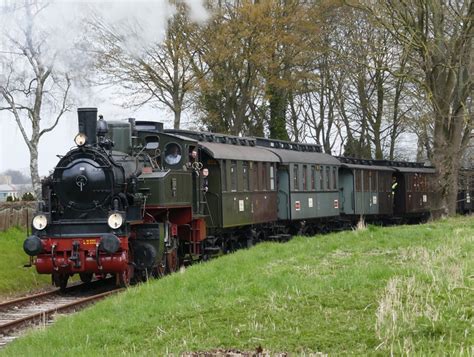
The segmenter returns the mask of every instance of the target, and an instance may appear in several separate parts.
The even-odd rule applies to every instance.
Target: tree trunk
[[[180,129],[181,110],[181,108],[175,106],[174,111],[174,129]]]
[[[29,147],[30,155],[30,171],[33,189],[35,196],[37,200],[41,200],[41,182],[38,170],[38,143],[34,144],[33,144]]]
[[[454,215],[456,211],[458,184],[458,174],[460,167],[459,156],[451,145],[447,145],[443,148],[438,148],[435,150],[434,157],[436,157],[436,162],[434,163],[438,170],[437,183],[438,189],[435,196],[435,207],[438,209],[436,213],[443,215]]]

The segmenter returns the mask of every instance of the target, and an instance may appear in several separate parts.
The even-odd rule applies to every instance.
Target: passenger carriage
[[[395,171],[392,167],[379,165],[376,161],[371,160],[337,157],[341,162],[341,166],[339,170],[340,188],[341,214],[352,217],[352,220],[357,220],[359,216],[364,216],[368,220],[384,220],[393,214],[393,210],[394,202],[392,192],[392,178]]]

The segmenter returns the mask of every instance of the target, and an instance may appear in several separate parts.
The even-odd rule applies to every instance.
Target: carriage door
[[[396,172],[391,176],[396,178],[395,179],[397,183],[396,187],[393,191],[393,197],[394,207],[393,212],[396,214],[402,214],[406,213],[406,183],[405,176],[401,173]]]
[[[352,170],[343,168],[339,169],[339,193],[339,197],[341,204],[341,211],[346,214],[354,214],[354,208],[355,210],[354,203],[354,176]]]
[[[278,218],[282,220],[286,220],[290,218],[289,215],[289,185],[290,187],[289,178],[288,167],[279,167],[278,172]]]

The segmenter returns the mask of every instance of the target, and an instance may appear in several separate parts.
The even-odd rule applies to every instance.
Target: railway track
[[[32,326],[45,326],[51,324],[54,319],[54,315],[60,313],[68,313],[76,311],[99,300],[123,290],[124,289],[117,289],[114,284],[107,281],[97,281],[90,284],[80,284],[69,288],[64,292],[56,290],[32,295],[2,303],[0,303],[0,349],[13,340],[18,337],[28,328]]]

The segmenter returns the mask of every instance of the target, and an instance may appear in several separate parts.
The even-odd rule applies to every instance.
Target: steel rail
[[[3,302],[0,302],[0,310],[4,310],[6,308],[17,305],[21,305],[35,301],[33,300],[44,298],[44,297],[65,295],[67,293],[82,289],[83,288],[88,288],[92,289],[104,284],[114,281],[114,279],[105,279],[101,280],[96,280],[90,283],[85,283],[79,282],[69,286],[65,291],[61,291],[59,288],[48,291],[25,296],[16,299]]]
[[[4,334],[28,322],[34,322],[49,319],[53,314],[69,310],[73,308],[82,306],[92,302],[98,300],[102,299],[108,296],[119,292],[125,289],[115,289],[110,291],[83,298],[77,300],[66,304],[57,306],[53,308],[35,313],[27,316],[22,317],[13,321],[0,325],[0,333]]]
[[[12,300],[1,303],[0,304],[0,309],[8,308],[12,306],[19,305],[31,302],[37,299],[43,298],[49,296],[53,296],[59,294],[60,289],[56,289],[54,290],[53,290],[26,296]]]

